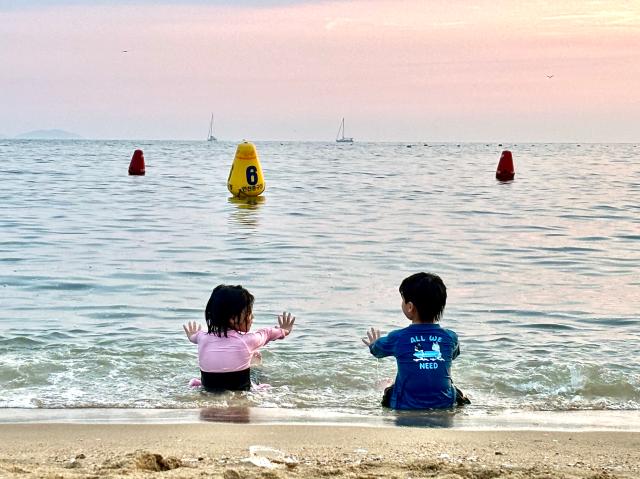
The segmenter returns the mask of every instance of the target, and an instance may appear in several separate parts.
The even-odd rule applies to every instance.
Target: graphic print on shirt
[[[422,342],[427,340],[422,336],[416,336],[411,338],[411,343],[415,344],[414,348],[413,361],[445,361],[441,354],[439,342],[441,342],[442,338],[438,336],[429,336],[428,340],[433,343],[430,350],[425,351],[421,343]]]
[[[414,361],[442,361],[444,360],[441,354],[440,347],[438,343],[432,343],[432,349],[426,351],[422,349],[422,346],[419,342],[414,348]]]

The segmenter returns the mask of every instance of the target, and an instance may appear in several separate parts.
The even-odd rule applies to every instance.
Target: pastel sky
[[[215,134],[223,140],[334,140],[342,116],[346,118],[347,135],[363,141],[475,141],[640,142],[640,1],[539,0],[521,1],[512,0],[192,1],[40,1],[0,0],[0,135],[13,136],[28,130],[58,128],[72,131],[88,138],[133,139],[205,139],[211,113],[215,115]]]

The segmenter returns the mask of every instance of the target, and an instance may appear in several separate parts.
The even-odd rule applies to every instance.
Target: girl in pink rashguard
[[[206,391],[217,392],[228,390],[245,391],[251,389],[250,368],[253,359],[260,357],[258,350],[270,341],[284,338],[289,335],[294,325],[295,317],[285,312],[278,316],[278,327],[261,328],[254,332],[249,332],[254,318],[253,311],[254,296],[241,286],[219,285],[213,291],[205,309],[205,315],[208,332],[204,332],[199,324],[192,322],[182,325],[189,341],[198,345],[199,366],[201,371],[201,384]],[[197,380],[192,380],[191,385],[199,385]]]

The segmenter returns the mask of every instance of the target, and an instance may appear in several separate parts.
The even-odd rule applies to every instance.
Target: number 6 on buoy
[[[254,197],[260,195],[265,189],[265,182],[255,146],[251,143],[245,141],[237,146],[235,157],[232,164],[227,183],[228,190],[236,197]]]

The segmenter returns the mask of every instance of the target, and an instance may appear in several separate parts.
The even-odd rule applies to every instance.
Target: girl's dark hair
[[[232,328],[229,322],[234,318],[238,318],[244,312],[251,314],[254,300],[254,296],[247,290],[239,285],[234,286],[221,284],[214,288],[205,310],[205,317],[208,329],[208,333],[217,335],[218,337],[227,336],[227,331]]]
[[[417,309],[421,321],[434,323],[439,321],[443,314],[446,303],[447,296],[446,287],[441,278],[436,274],[420,272],[412,275],[404,279],[400,285],[399,290],[406,304],[411,301]]]

